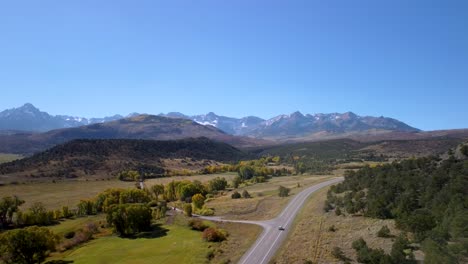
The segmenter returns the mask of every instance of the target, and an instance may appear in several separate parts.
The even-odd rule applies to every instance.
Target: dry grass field
[[[126,182],[115,180],[81,181],[72,180],[68,181],[44,182],[21,184],[13,184],[0,186],[1,197],[15,195],[26,201],[22,208],[27,208],[35,202],[41,202],[49,209],[58,209],[64,206],[74,207],[82,199],[92,198],[101,192],[109,188],[135,188],[135,182]],[[205,182],[215,177],[225,177],[228,182],[237,174],[229,173],[224,174],[199,175],[193,176],[177,176],[153,179],[145,181],[146,187],[159,183],[167,183],[173,180],[197,180]]]
[[[304,263],[307,259],[315,263],[343,263],[331,256],[331,251],[335,246],[339,246],[348,258],[355,260],[356,256],[355,252],[351,245],[353,241],[363,237],[371,248],[381,248],[388,254],[393,243],[393,238],[380,238],[376,235],[382,226],[387,225],[391,231],[392,235],[396,236],[401,232],[395,229],[394,220],[385,220],[373,219],[360,216],[338,216],[332,211],[325,214],[323,207],[328,187],[311,196],[299,215],[294,224],[293,230],[285,244],[275,258],[275,263],[281,264]],[[334,226],[336,230],[334,232],[329,230],[330,226]]]
[[[246,189],[252,197],[248,199],[231,199],[232,191],[225,192],[223,196],[214,199],[207,202],[207,207],[214,209],[216,215],[223,216],[228,219],[267,220],[273,218],[279,213],[289,200],[291,196],[299,192],[305,188],[312,185],[329,179],[335,175],[302,175],[298,176],[289,176],[275,177],[264,183],[260,183],[247,186],[236,189],[240,194]],[[289,197],[282,198],[278,196],[278,190],[279,186],[284,186],[291,189]]]

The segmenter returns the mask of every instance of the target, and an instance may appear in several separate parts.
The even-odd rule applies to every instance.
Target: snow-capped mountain
[[[358,132],[372,130],[387,130],[392,131],[415,132],[419,130],[393,118],[383,117],[359,116],[351,112],[323,114],[321,113],[312,115],[308,114],[304,115],[298,111],[288,115],[280,115],[263,122],[255,129],[249,132],[249,136],[262,137],[291,137],[304,136],[319,132],[325,132],[339,134],[339,133]]]
[[[0,112],[0,130],[30,131],[39,132],[49,131],[54,129],[75,127],[98,123],[108,122],[124,118],[122,115],[115,115],[110,117],[98,118],[91,118],[89,119],[81,117],[76,117],[64,115],[51,115],[46,112],[41,111],[30,103],[27,103],[20,107],[9,109]]]
[[[350,112],[343,113],[317,114],[303,114],[297,111],[293,113],[280,115],[267,120],[253,116],[238,118],[229,117],[217,115],[213,112],[203,115],[196,115],[190,116],[177,112],[172,112],[158,115],[173,118],[189,119],[203,125],[215,127],[229,134],[234,135],[247,136],[259,138],[284,138],[301,137],[320,132],[325,132],[331,134],[358,133],[362,131],[377,130],[411,132],[415,132],[419,130],[395,119],[384,117],[360,116]],[[10,109],[0,112],[0,130],[19,131],[30,131],[41,132],[61,128],[68,128],[113,121],[124,118],[124,116],[116,115],[110,117],[98,118],[86,118],[61,115],[54,116],[44,112],[42,112],[31,104],[26,104],[21,107]],[[140,115],[137,113],[132,113],[126,117]]]

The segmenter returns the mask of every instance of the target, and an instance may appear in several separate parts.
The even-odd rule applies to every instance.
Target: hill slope
[[[206,138],[192,138],[183,140],[163,141],[119,139],[101,140],[93,139],[75,140],[52,148],[29,157],[0,165],[0,174],[5,175],[1,178],[8,179],[28,178],[30,179],[48,177],[66,178],[87,177],[106,178],[123,170],[135,170],[152,175],[162,175],[166,169],[164,159],[188,159],[188,163],[197,164],[197,161],[216,161],[220,162],[227,161],[235,161],[246,157],[245,153],[227,144],[213,141]]]
[[[55,130],[44,133],[24,133],[9,135],[0,135],[0,152],[6,153],[25,154],[29,154],[40,151],[71,140],[78,139],[137,139],[160,140],[171,140],[195,137],[206,137],[217,141],[224,142],[237,146],[251,146],[258,145],[260,141],[254,139],[229,135],[214,127],[210,126],[204,126],[190,120],[148,115],[142,115],[133,117],[104,123],[93,124],[86,126]]]

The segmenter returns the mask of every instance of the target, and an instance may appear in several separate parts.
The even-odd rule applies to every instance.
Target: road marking
[[[260,244],[261,246],[261,242],[264,240],[268,233],[269,229],[264,227],[264,233],[263,231],[261,239],[256,243],[256,244],[250,251],[250,252],[244,259],[241,263],[241,264],[245,263],[255,250]]]
[[[262,264],[268,256],[271,250],[279,238],[281,237],[282,233],[279,233],[279,234],[272,244],[272,245],[265,255],[264,257],[259,264]]]

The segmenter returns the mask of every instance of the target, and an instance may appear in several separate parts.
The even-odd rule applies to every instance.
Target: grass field
[[[63,206],[75,207],[80,199],[91,198],[108,188],[127,188],[134,187],[134,182],[124,182],[116,180],[109,181],[59,181],[56,183],[35,183],[0,186],[0,190],[1,196],[17,195],[26,202],[21,208],[27,208],[35,202],[41,202],[49,209],[57,209]]]
[[[179,214],[167,217],[161,227],[164,232],[162,236],[151,238],[141,238],[133,239],[121,238],[104,231],[94,239],[80,246],[61,253],[54,253],[48,260],[57,260],[61,259],[71,261],[78,264],[83,263],[97,264],[114,263],[203,263],[208,263],[207,253],[212,253],[214,257],[210,263],[236,263],[246,250],[250,247],[262,230],[259,226],[233,223],[211,223],[229,232],[228,240],[218,243],[209,243],[202,240],[201,232],[191,230],[187,225],[188,218]],[[66,232],[76,231],[89,222],[101,223],[105,222],[105,215],[99,215],[63,221],[60,225],[48,227],[55,233],[62,237]]]
[[[0,164],[3,163],[12,161],[18,159],[22,158],[22,156],[14,154],[10,154],[0,153]]]
[[[328,179],[336,175],[302,175],[298,176],[289,176],[275,177],[264,183],[256,184],[236,189],[241,194],[243,190],[247,190],[252,197],[248,199],[231,199],[232,191],[226,193],[222,196],[212,200],[207,203],[207,207],[214,208],[216,215],[224,216],[229,219],[267,220],[273,218],[279,213],[289,200],[291,196],[299,192],[309,186]],[[285,198],[278,197],[278,190],[279,186],[284,186],[291,189],[290,196]]]
[[[165,236],[153,238],[144,238],[130,239],[113,236],[102,237],[91,241],[63,256],[65,260],[72,260],[74,264],[94,264],[133,263],[137,264],[150,263],[207,263],[206,256],[209,250],[210,243],[202,241],[200,233],[178,225],[166,225],[162,227],[168,230]]]
[[[22,208],[28,208],[33,202],[41,202],[49,209],[58,209],[64,206],[75,207],[81,199],[92,198],[101,192],[109,188],[135,188],[135,182],[126,182],[115,180],[100,180],[98,181],[58,181],[55,183],[49,182],[21,184],[0,186],[0,191],[1,197],[5,196],[16,195],[26,201]],[[178,176],[162,178],[152,179],[145,181],[145,186],[149,187],[160,182],[165,184],[173,180],[197,180],[205,182],[215,177],[224,177],[229,181],[236,175],[232,173],[227,173],[223,174],[200,175],[192,176]]]

